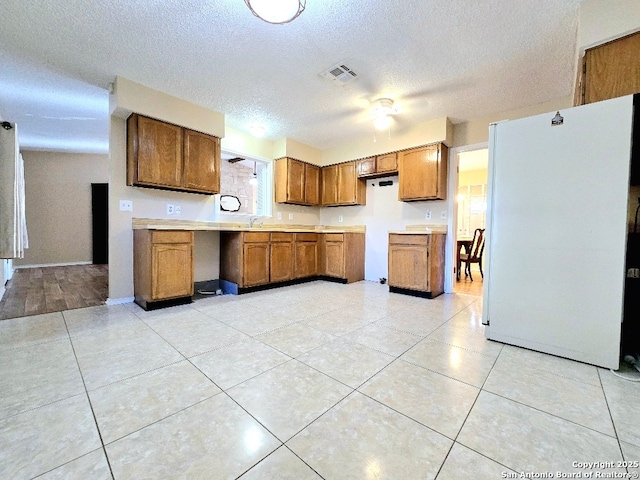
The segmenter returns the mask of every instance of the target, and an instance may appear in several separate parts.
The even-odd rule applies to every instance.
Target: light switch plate
[[[177,205],[174,205],[174,214],[176,215],[180,215],[181,213],[181,206]]]
[[[132,201],[130,200],[120,200],[119,205],[120,212],[121,211],[132,211]]]
[[[291,220],[293,220],[293,213],[289,213],[288,215],[288,219]]]
[[[278,220],[282,220],[282,212],[278,212],[277,214],[277,218]]]
[[[445,210],[441,211],[441,219],[447,219],[447,212],[448,211]]]

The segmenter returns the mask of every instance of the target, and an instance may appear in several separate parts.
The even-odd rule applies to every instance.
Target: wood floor
[[[477,296],[483,296],[483,279],[477,266],[473,265],[472,268],[472,274],[474,279],[472,282],[469,277],[465,277],[463,272],[461,275],[460,281],[454,281],[454,292],[456,293]]]
[[[108,265],[79,265],[71,266],[18,269],[6,286],[6,291],[0,303],[0,320],[98,305],[104,304],[108,294]]]

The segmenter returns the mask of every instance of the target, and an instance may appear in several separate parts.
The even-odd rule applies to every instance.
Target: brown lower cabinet
[[[313,233],[295,233],[295,249],[294,272],[294,278],[304,278],[318,275],[318,246],[319,234]]]
[[[342,280],[348,283],[364,279],[365,233],[320,234],[316,233],[260,232],[220,232],[220,279],[237,285],[239,289],[243,289],[300,279],[326,276]]]
[[[194,292],[193,272],[194,268],[193,255],[194,233],[190,231],[152,230],[134,230],[134,288],[135,302],[145,309],[151,309],[157,306],[161,306],[170,301],[177,303],[189,301]]]
[[[269,283],[270,275],[270,232],[220,232],[220,278],[235,283],[242,288],[263,285]]]
[[[401,292],[405,290],[418,293],[430,298],[436,297],[444,292],[445,234],[389,234],[388,271],[388,282],[391,291]]]
[[[364,280],[365,250],[365,235],[362,233],[324,233],[321,250],[322,275],[340,279],[344,279],[349,283],[360,280]]]
[[[271,233],[270,256],[270,282],[279,282],[291,280],[294,274],[293,261],[294,248],[293,233]]]

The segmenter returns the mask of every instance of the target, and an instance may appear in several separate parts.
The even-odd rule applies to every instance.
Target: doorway
[[[466,272],[466,264],[458,261],[458,255],[470,254],[471,247],[483,261],[484,253],[481,249],[475,249],[474,236],[477,229],[485,229],[487,204],[488,164],[488,148],[484,145],[468,148],[454,153],[456,158],[452,159],[457,165],[457,178],[455,184],[453,228],[454,238],[453,249],[455,271],[452,280],[452,292],[477,296],[482,296],[483,288],[483,278],[480,262],[469,264],[470,273]],[[460,262],[460,272],[456,271]]]
[[[92,203],[92,264],[103,265],[108,264],[108,183],[91,183]]]

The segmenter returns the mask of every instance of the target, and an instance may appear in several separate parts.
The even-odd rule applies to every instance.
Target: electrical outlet
[[[338,218],[338,222],[343,222],[343,215],[339,215]]]
[[[291,220],[293,220],[293,213],[289,213],[288,215],[288,219]]]
[[[282,212],[278,212],[277,214],[277,218],[278,220],[282,220]]]
[[[176,215],[180,215],[181,213],[181,206],[177,205],[175,205],[174,208],[174,214]]]
[[[441,211],[441,217],[439,217],[443,220],[447,219],[447,212],[448,211],[445,210]]]
[[[425,220],[430,220],[431,218],[431,210],[429,209],[427,209],[425,213]]]
[[[175,209],[174,205],[170,204],[167,204],[167,214],[169,215],[173,215],[175,210]]]
[[[120,200],[119,205],[120,212],[121,211],[132,211],[132,201],[130,200]]]

